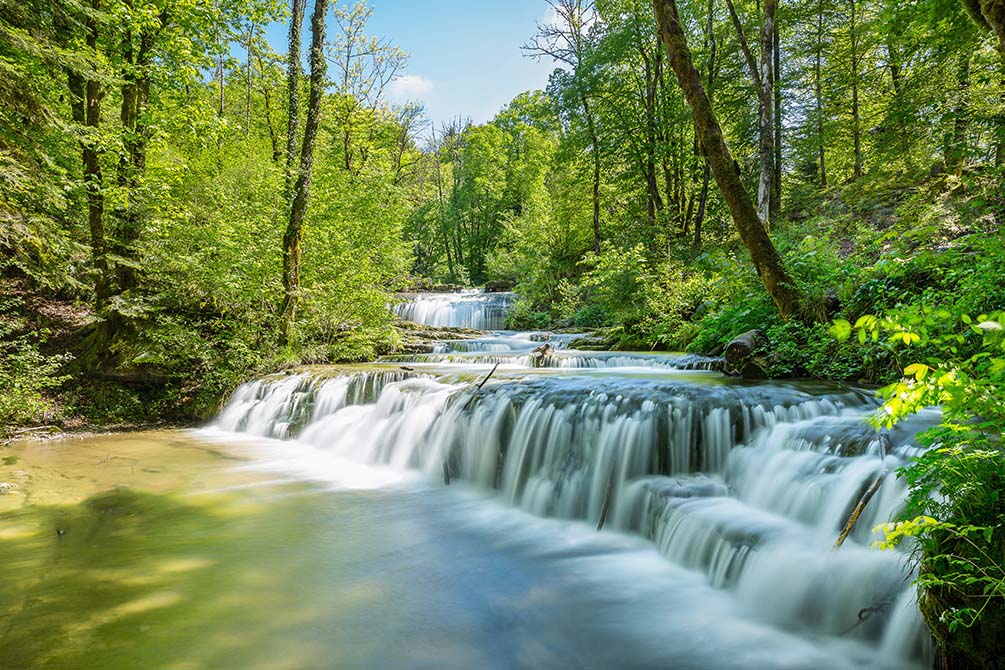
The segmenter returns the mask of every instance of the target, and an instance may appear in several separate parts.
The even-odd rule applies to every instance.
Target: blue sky
[[[405,77],[395,87],[395,100],[418,99],[425,103],[428,117],[438,124],[458,116],[467,117],[478,123],[490,120],[501,107],[522,91],[544,88],[554,65],[545,58],[540,62],[524,57],[519,47],[535,34],[536,23],[545,19],[549,5],[542,0],[370,0],[375,10],[367,28],[370,35],[388,38],[410,55]],[[286,27],[278,24],[269,27],[268,40],[280,54],[286,49]],[[309,5],[304,27],[305,41],[309,39]],[[334,21],[329,17],[329,36],[335,31]]]

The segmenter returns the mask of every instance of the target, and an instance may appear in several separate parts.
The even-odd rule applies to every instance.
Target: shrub
[[[909,499],[900,521],[885,525],[886,540],[882,546],[892,546],[908,536],[918,540],[913,555],[918,571],[919,606],[933,634],[949,655],[966,659],[969,668],[996,668],[1000,658],[998,636],[1005,621],[1005,562],[1001,549],[1005,544],[1005,457],[1000,439],[1005,426],[1005,327],[1005,313],[982,314],[975,318],[930,308],[893,312],[883,317],[864,316],[854,325],[836,321],[832,331],[843,340],[856,330],[860,341],[878,340],[881,334],[900,346],[924,346],[932,353],[903,370],[903,379],[881,390],[885,402],[875,419],[876,426],[888,428],[925,407],[939,405],[943,411],[940,425],[919,437],[928,450],[900,472],[909,484]]]

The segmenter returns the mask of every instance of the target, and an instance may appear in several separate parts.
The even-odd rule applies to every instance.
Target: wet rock
[[[611,350],[613,344],[609,339],[602,336],[594,335],[586,335],[588,336],[579,337],[572,339],[569,343],[569,348],[574,349],[590,351],[606,351]]]
[[[510,280],[496,280],[487,282],[484,285],[484,289],[486,293],[508,292],[513,290],[514,286],[514,282]]]

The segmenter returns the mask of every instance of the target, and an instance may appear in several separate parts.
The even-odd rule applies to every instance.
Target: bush
[[[68,378],[58,373],[64,364],[70,360],[70,355],[48,356],[41,353],[38,348],[48,332],[24,333],[26,322],[6,312],[15,306],[11,300],[0,305],[0,387],[3,391],[0,395],[0,426],[25,423],[42,423],[51,421],[55,406],[43,393],[60,385]]]
[[[515,330],[543,330],[548,328],[551,323],[551,317],[548,312],[536,310],[530,301],[519,297],[513,304],[507,316],[506,323],[506,327]]]
[[[913,556],[918,569],[919,606],[933,634],[948,655],[966,661],[966,667],[996,668],[1001,658],[999,634],[1005,622],[1005,559],[1001,553],[1005,542],[1005,456],[1000,439],[1005,428],[1005,313],[981,314],[975,318],[930,308],[893,312],[883,317],[864,316],[854,325],[836,321],[833,330],[842,339],[857,331],[860,341],[876,340],[882,333],[889,342],[904,346],[922,346],[932,353],[903,370],[904,378],[882,390],[885,403],[875,418],[876,426],[888,428],[926,407],[938,404],[942,409],[941,425],[920,435],[920,441],[930,449],[900,472],[909,484],[909,501],[899,521],[884,526],[887,547],[911,536],[918,541]]]

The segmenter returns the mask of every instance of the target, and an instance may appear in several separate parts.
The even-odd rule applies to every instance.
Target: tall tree
[[[311,23],[310,76],[310,88],[305,127],[293,189],[289,220],[283,239],[283,300],[280,310],[280,334],[283,341],[288,341],[295,320],[300,298],[301,277],[300,272],[303,223],[309,198],[312,177],[315,145],[321,114],[321,104],[325,89],[326,65],[324,50],[325,28],[325,16],[327,12],[327,0],[315,0]],[[291,26],[291,50],[299,59],[299,50],[293,51],[294,31]],[[299,92],[291,90],[291,97]]]
[[[759,218],[757,209],[743,184],[697,70],[694,65],[675,0],[654,0],[654,7],[660,36],[669,53],[669,60],[693,114],[694,123],[717,184],[729,208],[736,228],[767,290],[782,318],[796,317],[802,313],[802,297],[794,282],[785,269],[782,261]]]
[[[999,93],[1001,104],[1005,108],[1005,0],[963,0],[966,9],[978,26],[989,29],[995,34],[1000,61],[998,85],[1001,89]],[[1000,166],[1005,164],[1005,120],[998,120],[997,139],[995,155],[995,165]]]
[[[288,99],[286,155],[286,194],[287,200],[291,199],[296,178],[297,147],[299,136],[299,123],[300,91],[302,75],[301,33],[306,0],[292,0],[291,15],[288,37],[288,66],[287,77]]]
[[[592,172],[593,237],[595,253],[599,253],[601,246],[601,166],[600,143],[595,115],[591,105],[591,97],[585,79],[589,29],[595,18],[595,8],[593,3],[582,0],[546,0],[554,13],[554,20],[538,25],[538,34],[523,48],[532,56],[538,57],[546,55],[570,67],[577,97],[580,103],[590,142]]]
[[[779,0],[764,0],[759,37],[760,59],[754,56],[746,37],[742,22],[738,14],[733,0],[725,0],[736,31],[738,40],[749,70],[757,98],[758,136],[758,155],[759,173],[757,195],[757,214],[766,228],[769,224],[771,212],[778,208],[771,203],[776,190],[775,185],[776,176],[774,143],[776,130],[773,118],[775,106],[775,87],[774,80],[776,68],[775,40],[776,36],[775,16]]]

